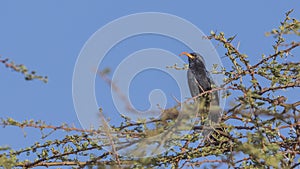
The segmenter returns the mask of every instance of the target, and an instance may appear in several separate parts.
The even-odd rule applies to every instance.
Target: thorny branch
[[[36,143],[29,147],[18,150],[3,148],[0,158],[0,165],[29,168],[39,166],[75,166],[79,168],[96,165],[100,167],[115,166],[126,168],[157,167],[165,167],[182,168],[186,166],[196,167],[208,165],[217,167],[223,165],[234,168],[282,168],[297,168],[300,164],[297,160],[300,156],[300,100],[289,100],[282,90],[299,90],[300,85],[299,62],[287,62],[288,58],[295,57],[292,53],[300,46],[300,42],[290,41],[284,35],[291,34],[299,36],[300,24],[298,20],[290,17],[292,11],[288,11],[280,27],[267,33],[275,38],[274,53],[265,56],[255,64],[251,64],[249,57],[231,43],[237,36],[226,38],[224,33],[218,33],[212,32],[207,38],[223,45],[226,51],[225,55],[231,62],[233,66],[228,69],[223,69],[219,73],[225,74],[224,84],[193,98],[189,99],[183,103],[179,103],[173,108],[163,110],[161,118],[143,122],[133,122],[127,118],[118,126],[111,127],[108,134],[104,128],[86,130],[64,124],[60,126],[47,125],[43,122],[28,121],[18,122],[10,118],[1,120],[0,125],[5,127],[14,126],[21,128],[35,128],[52,133],[60,131],[67,133],[63,139],[50,140]],[[189,134],[184,137],[180,138],[179,145],[158,156],[138,159],[120,156],[115,148],[113,153],[106,152],[102,148],[109,145],[102,144],[93,139],[93,134],[110,135],[111,142],[114,134],[121,133],[121,138],[142,138],[149,137],[149,133],[156,134],[172,125],[172,120],[178,116],[181,104],[187,104],[198,97],[216,91],[226,91],[224,97],[232,98],[232,105],[224,111],[222,119],[219,125],[220,130],[215,130],[208,141],[200,141],[204,139],[199,131],[206,126],[195,126]],[[9,60],[0,60],[4,64],[15,71],[26,73],[24,66],[6,62]],[[98,72],[114,89],[118,90],[104,74]],[[27,155],[36,160],[23,160],[21,156]],[[259,80],[262,78],[269,83],[264,84]],[[120,95],[127,104],[128,101],[124,95]],[[119,142],[110,144],[122,144],[125,142]],[[282,95],[276,95],[280,90]],[[133,109],[128,105],[128,110]]]

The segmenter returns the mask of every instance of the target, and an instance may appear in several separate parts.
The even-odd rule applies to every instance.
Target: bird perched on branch
[[[192,97],[195,97],[204,92],[212,89],[211,84],[212,86],[212,79],[211,79],[209,74],[206,69],[204,60],[202,56],[200,54],[196,53],[191,53],[183,52],[179,55],[186,55],[188,58],[189,64],[189,68],[187,72],[188,83],[189,87]]]
[[[187,72],[187,78],[190,91],[191,95],[195,100],[199,106],[199,111],[203,116],[203,114],[207,114],[208,119],[208,123],[206,123],[206,125],[210,125],[212,123],[217,124],[219,121],[221,114],[220,115],[219,104],[219,98],[218,91],[212,91],[213,87],[215,84],[209,73],[206,69],[205,64],[205,62],[203,58],[200,54],[196,53],[181,52],[180,56],[184,55],[188,57],[189,67],[188,71]],[[206,135],[205,133],[209,134],[206,132],[203,134]]]

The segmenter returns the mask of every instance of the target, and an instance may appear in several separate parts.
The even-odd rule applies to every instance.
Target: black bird
[[[205,63],[203,58],[200,54],[196,53],[191,53],[183,52],[179,55],[186,55],[188,58],[189,64],[189,68],[187,72],[188,83],[189,87],[192,97],[195,97],[204,92],[212,89],[212,80],[207,70],[206,71]]]
[[[215,85],[215,84],[209,73],[206,69],[205,64],[205,62],[203,58],[200,54],[196,53],[192,53],[182,52],[180,56],[184,55],[188,56],[189,68],[187,72],[188,83],[191,95],[193,98],[197,98],[196,101],[200,101],[201,102],[196,102],[201,105],[199,111],[202,115],[203,113],[208,114],[209,124],[206,123],[206,125],[211,125],[211,123],[217,124],[219,121],[220,116],[221,116],[219,108],[219,98],[218,91],[211,92],[201,95],[201,93],[212,90],[212,89]],[[206,135],[205,133],[209,134],[206,132],[203,134]]]

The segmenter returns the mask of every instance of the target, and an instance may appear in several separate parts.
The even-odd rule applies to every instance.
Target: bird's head
[[[196,66],[205,67],[205,62],[202,56],[198,53],[192,52],[193,53],[183,52],[179,55],[182,56],[184,55],[188,57],[189,65],[190,66]]]

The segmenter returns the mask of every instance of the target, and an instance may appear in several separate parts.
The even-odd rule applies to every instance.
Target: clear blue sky
[[[210,30],[222,31],[229,35],[237,35],[237,41],[241,41],[240,50],[250,56],[252,61],[259,60],[263,51],[266,55],[272,50],[271,45],[274,39],[265,37],[264,33],[277,26],[284,17],[284,13],[292,8],[296,9],[292,16],[300,16],[300,6],[296,2],[288,1],[240,1],[209,1],[200,3],[199,1],[159,1],[155,0],[150,2],[132,1],[128,2],[120,1],[80,1],[76,0],[54,1],[40,1],[36,0],[20,1],[13,0],[9,1],[0,1],[0,19],[1,23],[0,34],[0,55],[4,58],[9,58],[18,63],[24,64],[31,70],[36,70],[38,74],[49,76],[49,83],[45,84],[39,81],[25,81],[21,75],[7,69],[0,65],[0,98],[1,104],[0,113],[2,118],[11,117],[19,121],[28,119],[43,120],[54,125],[59,125],[64,122],[80,127],[73,104],[72,95],[72,76],[76,60],[82,47],[91,35],[104,25],[120,17],[140,12],[160,12],[172,14],[188,20],[202,30],[205,34],[209,34]],[[179,49],[177,42],[170,42],[166,39],[157,44],[157,37],[141,37],[134,42],[129,40],[126,45],[122,44],[112,49],[111,54],[118,54],[118,52],[129,54],[144,47],[152,47],[161,48],[177,54],[186,49]],[[0,145],[9,145],[15,148],[27,146],[40,139],[39,131],[25,130],[28,136],[24,139],[23,131],[17,128],[8,127],[0,130],[1,134]],[[134,86],[142,95],[132,96],[132,103],[142,110],[148,107],[148,98],[146,94],[153,88],[160,87],[171,92],[177,89],[159,81],[159,83],[146,83]],[[109,88],[96,79],[96,93],[99,105],[104,107],[107,112],[112,111],[110,102],[104,101]],[[102,68],[116,66],[120,60],[107,58],[103,63]],[[145,77],[154,78],[155,72],[146,72],[146,74],[137,76],[137,79]],[[53,135],[59,137],[60,133]]]

